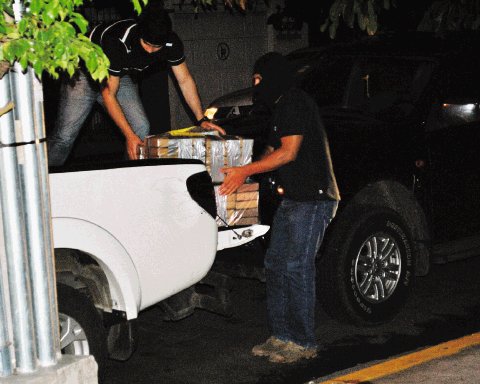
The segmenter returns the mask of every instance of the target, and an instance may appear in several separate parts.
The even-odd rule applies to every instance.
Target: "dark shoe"
[[[316,348],[309,348],[303,347],[293,342],[289,341],[283,348],[274,352],[270,353],[269,361],[275,363],[294,363],[302,359],[309,359],[313,358],[317,356],[317,352]]]
[[[268,356],[273,353],[279,351],[287,345],[287,342],[285,342],[279,339],[274,336],[271,336],[271,337],[267,339],[265,343],[254,346],[251,351],[254,356]]]

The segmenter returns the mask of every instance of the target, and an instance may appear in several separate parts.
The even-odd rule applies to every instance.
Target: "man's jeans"
[[[58,166],[63,164],[69,155],[74,142],[78,135],[93,106],[96,101],[103,105],[103,100],[100,93],[98,84],[95,84],[92,79],[81,71],[75,75],[75,80],[71,80],[67,82],[63,82],[61,86],[59,103],[56,122],[53,134],[48,139],[48,153],[49,165]],[[133,82],[129,76],[123,76],[120,80],[120,85],[117,94],[117,99],[127,120],[136,134],[143,140],[147,134],[148,136],[150,126],[139,95],[137,84]]]
[[[272,235],[270,245],[265,257],[268,321],[270,329],[272,335],[284,341],[292,341],[304,347],[311,348],[316,348],[315,329],[315,258],[322,241],[325,230],[335,214],[338,205],[338,201],[314,201],[302,202],[284,199],[276,212],[272,227]]]

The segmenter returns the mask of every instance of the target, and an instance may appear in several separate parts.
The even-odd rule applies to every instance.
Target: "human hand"
[[[140,145],[144,145],[144,142],[136,135],[132,135],[126,138],[126,147],[128,158],[131,160],[137,160],[138,158],[137,147]]]
[[[220,169],[220,172],[224,173],[225,177],[223,182],[219,189],[220,195],[229,195],[236,191],[239,187],[245,183],[246,179],[249,175],[245,171],[243,167],[225,167]]]
[[[215,130],[219,132],[220,134],[225,135],[226,133],[224,129],[217,125],[209,121],[203,121],[200,126],[205,129],[210,130]]]

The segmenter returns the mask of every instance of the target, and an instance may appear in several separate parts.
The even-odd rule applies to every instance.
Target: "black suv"
[[[296,51],[288,55],[295,73],[297,83],[317,100],[328,133],[334,167],[342,197],[338,213],[328,230],[318,258],[318,296],[326,311],[337,319],[362,324],[382,323],[393,318],[401,309],[410,293],[415,277],[427,274],[431,262],[444,262],[478,253],[480,241],[480,61],[476,53],[480,40],[476,35],[453,35],[442,37],[414,33],[397,36],[370,37],[364,41]],[[214,118],[230,132],[255,137],[261,148],[267,127],[265,116],[257,115],[251,109],[251,87],[216,99],[210,106],[218,109]],[[268,207],[279,200],[274,188],[263,188],[260,205],[265,220],[269,221]],[[274,175],[263,175],[263,186],[275,186]]]

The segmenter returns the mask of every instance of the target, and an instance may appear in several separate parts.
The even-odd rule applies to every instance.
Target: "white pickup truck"
[[[156,159],[107,164],[97,164],[72,168],[50,169],[50,184],[58,298],[62,353],[94,355],[101,371],[107,356],[125,361],[134,350],[135,338],[132,320],[136,319],[140,311],[174,296],[204,279],[212,266],[218,249],[240,245],[266,233],[268,226],[259,225],[220,232],[215,220],[216,208],[213,184],[202,161],[179,159]],[[191,298],[182,301],[191,308],[178,308],[180,318],[196,304]]]

